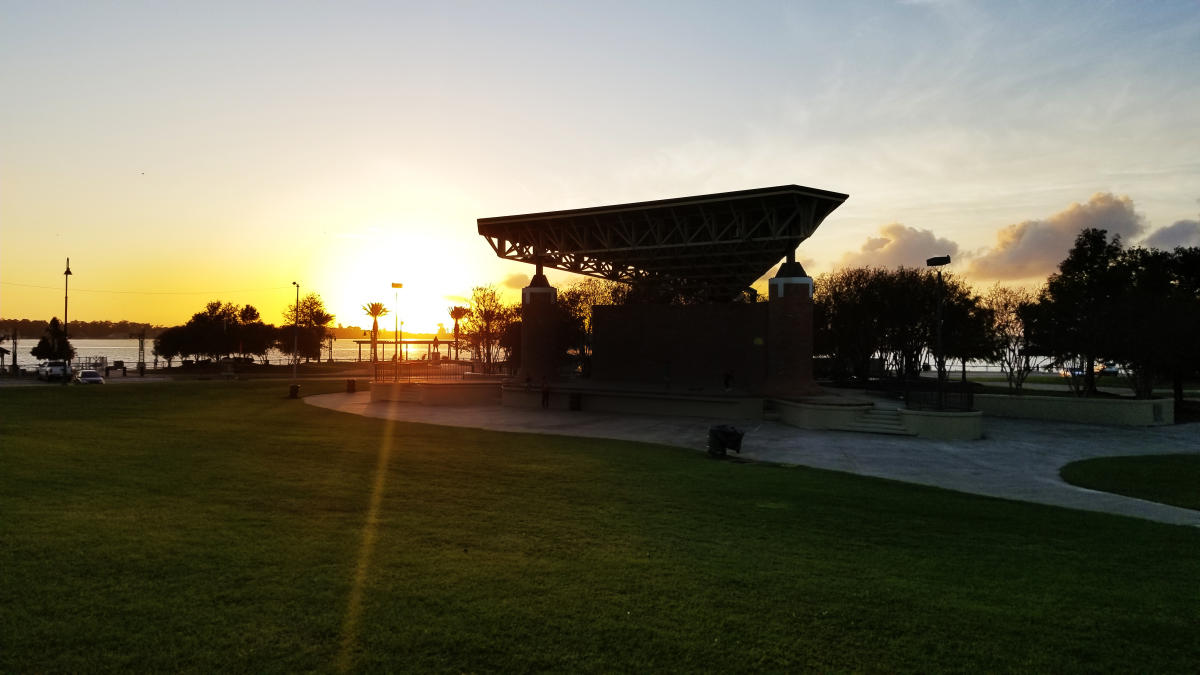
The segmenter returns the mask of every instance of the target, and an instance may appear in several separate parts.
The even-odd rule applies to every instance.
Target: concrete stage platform
[[[977,412],[934,412],[907,410],[893,406],[881,408],[873,400],[850,393],[822,390],[820,394],[789,399],[779,399],[730,390],[696,387],[685,388],[578,380],[553,382],[543,386],[493,378],[456,381],[418,381],[403,383],[373,383],[371,391],[371,402],[404,402],[438,406],[501,404],[504,408],[557,410],[596,413],[654,415],[728,419],[742,422],[779,421],[801,428],[912,436],[942,440],[968,440],[980,438],[983,434],[982,415]]]

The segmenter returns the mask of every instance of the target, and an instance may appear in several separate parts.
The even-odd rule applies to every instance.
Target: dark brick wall
[[[732,375],[734,390],[761,394],[766,378],[767,303],[681,306],[650,305],[600,306],[595,308],[593,317],[595,340],[592,362],[592,376],[595,380],[669,386],[682,390],[698,387],[721,391],[727,373]]]
[[[521,383],[529,382],[540,387],[542,382],[555,380],[557,376],[556,368],[558,359],[557,340],[558,333],[556,324],[557,314],[554,307],[556,295],[555,289],[548,287],[524,288],[523,298],[521,336],[521,366],[514,379]]]
[[[789,291],[782,297],[773,298],[769,303],[771,309],[768,325],[767,381],[766,393],[783,398],[796,398],[818,393],[813,377],[812,340],[812,327],[813,304],[804,286],[788,286]]]

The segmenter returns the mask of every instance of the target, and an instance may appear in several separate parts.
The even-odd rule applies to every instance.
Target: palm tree
[[[389,312],[381,302],[373,302],[362,306],[362,310],[369,316],[373,318],[373,322],[371,336],[371,363],[377,362],[377,353],[378,317],[385,315]]]
[[[449,315],[454,321],[454,334],[455,356],[455,360],[459,360],[459,321],[469,315],[470,311],[467,307],[457,306],[449,308]]]

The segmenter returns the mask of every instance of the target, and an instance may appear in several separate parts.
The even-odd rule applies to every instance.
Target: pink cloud
[[[845,267],[916,267],[923,266],[927,258],[940,255],[957,255],[959,248],[956,243],[947,239],[937,237],[932,231],[910,227],[897,223],[881,226],[878,236],[868,238],[858,252],[845,253],[838,266]]]
[[[990,279],[1022,279],[1045,276],[1054,272],[1070,250],[1078,234],[1085,228],[1105,229],[1110,236],[1119,235],[1126,241],[1146,229],[1142,216],[1135,212],[1132,200],[1128,196],[1117,197],[1110,193],[1096,193],[1084,204],[1074,203],[1064,210],[1041,220],[1029,220],[1002,228],[997,234],[996,244],[972,259],[968,273],[972,277]]]

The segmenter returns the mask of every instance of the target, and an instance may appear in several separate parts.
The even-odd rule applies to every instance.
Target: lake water
[[[105,357],[110,366],[114,361],[123,360],[130,368],[137,363],[138,343],[137,339],[78,339],[71,341],[77,352],[77,359]],[[360,346],[352,339],[334,340],[333,356],[336,361],[343,362],[360,360]],[[32,370],[39,362],[28,353],[37,343],[36,339],[26,338],[19,341],[18,364],[23,368]],[[411,359],[419,359],[428,353],[426,345],[407,345],[407,356]],[[972,371],[998,372],[999,368],[995,364],[969,363],[967,368]],[[279,364],[288,362],[286,355],[272,349],[267,355],[270,363]],[[388,360],[392,355],[393,343],[380,340],[381,359]],[[153,341],[148,339],[145,344],[147,367],[154,368]],[[368,343],[361,346],[361,360],[369,361],[370,347]],[[957,375],[958,363],[954,363],[949,366],[951,378]],[[447,354],[449,339],[440,346],[443,355]],[[0,342],[0,346],[12,350],[12,342]],[[322,350],[322,360],[328,359],[328,352]],[[11,364],[11,360],[6,360],[6,365]],[[179,366],[178,358],[174,363]]]
[[[118,360],[123,360],[129,368],[134,366],[138,359],[138,341],[134,339],[75,339],[70,342],[76,349],[78,359],[105,357],[109,365]],[[356,361],[359,357],[359,346],[353,339],[334,340],[333,356],[336,361]],[[19,343],[17,363],[23,368],[32,369],[40,362],[29,353],[37,343],[37,338],[22,338]],[[418,359],[427,354],[427,347],[423,345],[407,345],[408,358]],[[153,341],[148,339],[145,344],[145,356],[148,367],[154,367]],[[271,363],[287,363],[287,356],[276,350],[272,350],[266,355]],[[393,343],[380,340],[381,358],[390,359],[393,353]],[[361,359],[369,360],[370,344],[363,344],[361,351]],[[12,351],[12,342],[0,342],[0,346]],[[446,355],[447,344],[443,343],[439,349]],[[328,351],[322,350],[322,360],[328,359]],[[12,364],[11,355],[4,363]],[[176,359],[174,363],[179,366],[180,361]]]

